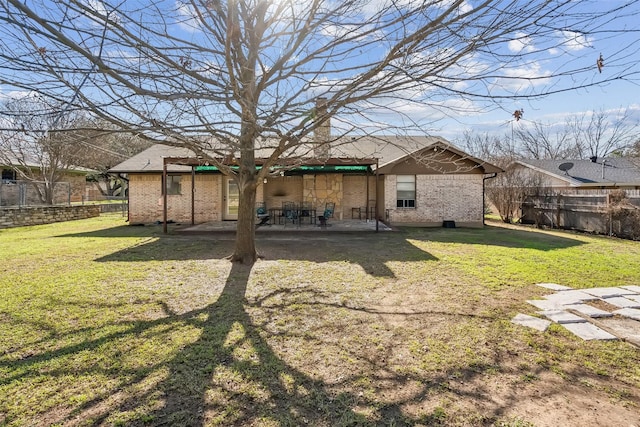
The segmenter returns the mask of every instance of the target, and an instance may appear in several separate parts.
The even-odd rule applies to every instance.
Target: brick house
[[[454,221],[459,226],[482,226],[484,213],[484,179],[501,172],[500,168],[471,156],[439,137],[365,136],[338,139],[323,147],[324,153],[297,160],[296,165],[273,169],[269,176],[257,189],[257,202],[263,202],[269,208],[280,208],[285,201],[310,204],[320,212],[328,202],[335,204],[334,219],[355,220],[374,217],[393,225],[426,226],[442,226],[444,221]],[[167,219],[171,221],[201,223],[215,221],[233,220],[237,218],[238,191],[234,181],[213,167],[202,163],[189,149],[160,145],[155,145],[111,169],[112,173],[127,174],[129,181],[129,223],[147,223],[163,220],[164,202],[162,179],[166,163]],[[313,148],[308,148],[306,152],[313,153]],[[255,158],[260,158],[259,150]]]

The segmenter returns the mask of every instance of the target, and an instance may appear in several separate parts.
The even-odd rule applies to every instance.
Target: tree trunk
[[[239,200],[238,217],[234,252],[231,257],[231,261],[241,263],[247,265],[253,264],[257,259],[258,255],[255,244],[255,212],[256,190],[256,182],[255,171],[251,172],[247,171],[244,177],[240,177],[238,184],[239,188]]]

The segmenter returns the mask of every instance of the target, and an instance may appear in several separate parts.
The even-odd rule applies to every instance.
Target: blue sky
[[[498,105],[468,98],[447,97],[447,92],[434,92],[427,82],[412,88],[404,88],[392,97],[378,101],[379,108],[374,108],[363,117],[350,118],[339,113],[334,122],[337,127],[341,121],[356,120],[360,124],[376,128],[379,123],[419,123],[421,132],[441,135],[454,141],[465,131],[509,134],[512,126],[522,126],[532,121],[554,124],[563,123],[566,118],[593,110],[609,110],[613,116],[619,109],[629,109],[633,118],[640,119],[640,24],[639,5],[634,1],[631,10],[614,22],[601,22],[602,26],[591,26],[589,34],[585,35],[567,30],[563,22],[558,22],[558,28],[542,34],[530,34],[524,29],[518,29],[489,47],[494,53],[469,55],[449,69],[441,82],[447,82],[447,77],[456,74],[455,82],[449,83],[453,89],[474,90],[492,95],[501,95],[508,91],[553,91],[575,85],[594,85],[587,88],[560,92],[543,98],[521,99],[502,99]],[[167,22],[158,26],[159,32],[151,37],[163,44],[162,31],[185,40],[199,43],[206,40],[203,33],[194,20],[190,7],[181,2],[168,0],[157,3],[166,13]],[[360,54],[353,57],[337,52],[330,66],[359,66],[386,53],[394,37],[390,26],[386,34],[371,34],[358,40],[363,45]],[[318,39],[309,42],[309,47],[315,47],[347,31],[357,34],[365,29],[369,18],[375,14],[386,0],[373,0],[361,11],[343,20],[351,23],[337,26],[326,25]],[[571,1],[566,5],[575,12],[587,12],[618,7],[628,2],[620,0],[600,0],[596,1]],[[131,50],[107,48],[105,56],[116,64],[134,67],[141,64]],[[320,75],[310,89],[300,96],[312,99],[337,80],[327,72]],[[118,20],[133,28],[145,13],[150,13],[141,2],[124,2],[137,8],[136,14],[119,16]],[[86,0],[78,3],[100,14],[107,10],[101,0]],[[495,74],[496,78],[481,82],[465,79],[465,75],[472,76],[475,72]],[[11,49],[10,32],[0,30],[0,49]],[[460,3],[457,14],[472,11],[478,1],[468,0]],[[177,120],[170,112],[174,105],[148,109],[148,114],[165,109],[165,115],[159,118]],[[490,63],[490,56],[496,52],[513,61],[502,64]],[[0,96],[10,96],[20,90],[6,84],[0,86]],[[431,9],[436,13],[450,5],[454,0],[443,0]],[[523,119],[515,123],[511,113],[520,109],[524,110]],[[627,73],[626,78],[598,85],[601,81]],[[601,54],[605,62],[601,73],[597,70],[596,62]],[[408,31],[421,24],[417,18],[407,24]],[[577,71],[560,78],[550,78],[566,70]],[[438,53],[435,44],[426,54],[446,54],[445,49]],[[93,92],[101,90],[100,81],[95,80]],[[413,0],[399,0],[396,5],[408,4]],[[55,7],[39,9],[54,14]],[[306,2],[298,1],[295,7],[304,8]],[[425,56],[415,56],[414,61],[425,61]],[[210,104],[199,108],[214,110]],[[509,0],[496,0],[497,5]],[[289,89],[296,90],[296,85],[292,83]],[[464,35],[460,36],[454,43],[459,43]],[[270,64],[267,54],[265,64]],[[79,14],[75,19],[84,20]],[[93,24],[85,23],[87,29]],[[76,83],[82,79],[77,75]]]

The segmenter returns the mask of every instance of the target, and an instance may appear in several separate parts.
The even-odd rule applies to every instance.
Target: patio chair
[[[304,218],[308,218],[310,223],[312,222],[314,218],[312,220],[312,215],[314,215],[313,208],[312,204],[309,202],[302,202],[300,206],[299,213],[299,220],[301,224],[304,219]]]
[[[325,228],[331,225],[327,223],[328,219],[333,218],[335,207],[335,203],[331,202],[327,202],[329,203],[326,203],[323,215],[319,216],[318,219],[320,223],[319,226],[323,228]]]
[[[283,202],[282,209],[282,214],[284,218],[284,225],[286,228],[287,221],[291,221],[292,224],[296,224],[297,221],[299,225],[299,213],[295,203],[293,202]]]
[[[257,228],[264,225],[269,225],[270,216],[269,215],[264,202],[258,202],[256,208],[256,216],[259,222],[256,224],[256,228]]]

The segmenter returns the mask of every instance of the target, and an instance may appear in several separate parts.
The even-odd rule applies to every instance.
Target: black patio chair
[[[335,203],[331,202],[327,202],[329,203],[326,203],[323,215],[319,216],[318,219],[320,223],[319,226],[323,228],[324,228],[331,225],[329,224],[328,223],[328,219],[333,218],[334,214],[335,207]]]
[[[270,216],[269,215],[264,202],[258,202],[256,208],[256,216],[259,222],[256,224],[256,228],[261,227],[259,226],[269,225]]]
[[[313,207],[312,203],[308,202],[302,202],[298,211],[300,224],[305,219],[303,218],[308,218],[310,224],[313,220],[310,216],[314,214],[313,211]]]
[[[282,209],[282,214],[284,218],[284,224],[285,228],[288,220],[293,224],[299,223],[299,214],[297,206],[294,202],[283,202]]]

